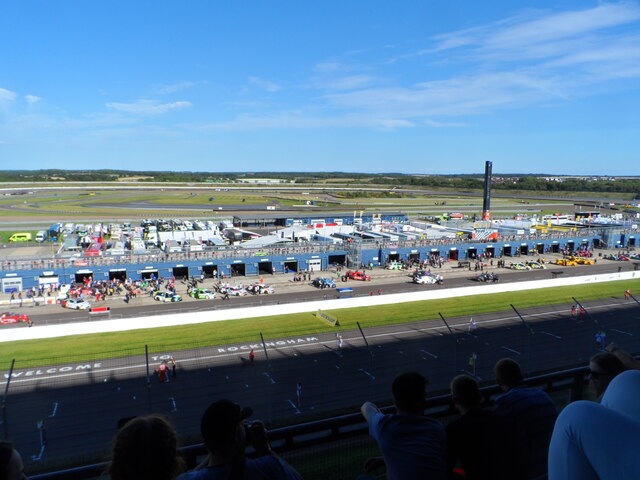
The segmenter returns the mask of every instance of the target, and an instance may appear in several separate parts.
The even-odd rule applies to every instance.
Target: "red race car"
[[[13,312],[5,312],[0,314],[0,324],[13,324],[17,323],[22,322],[28,323],[30,325],[33,323],[27,315]]]
[[[363,273],[359,271],[347,271],[345,275],[348,279],[363,281],[369,281],[371,280],[371,276]]]

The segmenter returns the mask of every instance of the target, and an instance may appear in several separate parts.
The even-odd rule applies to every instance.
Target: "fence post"
[[[513,304],[510,304],[511,307],[520,319],[527,330],[528,344],[528,375],[532,375],[532,338],[535,332],[530,325],[526,322],[522,316]]]
[[[2,400],[1,404],[2,412],[2,422],[4,425],[4,438],[7,439],[9,438],[8,431],[8,424],[6,414],[6,405],[8,396],[8,392],[11,379],[14,368],[15,363],[15,359],[12,359],[10,368]]]
[[[439,312],[438,313],[439,315],[445,325],[452,336],[454,340],[454,374],[458,373],[457,363],[457,359],[459,340],[457,336],[453,330],[452,330],[444,316]]]

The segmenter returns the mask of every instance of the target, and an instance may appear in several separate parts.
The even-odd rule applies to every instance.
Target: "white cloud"
[[[6,89],[2,88],[0,88],[0,100],[8,101],[12,101],[16,98],[17,94],[16,93]]]
[[[187,101],[179,101],[165,104],[161,104],[156,100],[148,100],[142,99],[130,104],[122,103],[117,103],[111,102],[106,104],[107,108],[132,114],[147,115],[156,115],[165,113],[172,110],[187,108],[192,106],[192,103]]]
[[[198,85],[199,82],[187,81],[179,82],[174,84],[166,85],[160,85],[153,88],[153,93],[161,95],[173,93],[187,89],[192,87]]]
[[[328,80],[322,85],[326,88],[333,90],[350,90],[358,88],[362,88],[367,87],[374,83],[375,79],[368,75],[354,75],[350,76],[344,77]]]
[[[269,92],[276,92],[282,90],[281,86],[273,82],[256,77],[253,76],[248,78],[249,83],[261,89],[265,90]]]
[[[41,97],[40,97],[33,95],[29,95],[29,94],[24,96],[26,102],[30,105],[32,105],[42,100]]]

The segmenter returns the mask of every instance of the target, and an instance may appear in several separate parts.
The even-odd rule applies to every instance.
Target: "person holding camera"
[[[289,465],[272,451],[263,422],[258,421],[248,424],[244,422],[254,412],[248,407],[243,408],[229,400],[224,399],[212,403],[206,410],[201,419],[201,434],[209,454],[205,460],[193,470],[180,475],[177,480],[302,480],[301,476]],[[255,451],[254,458],[248,458],[245,453],[246,446],[252,446]]]

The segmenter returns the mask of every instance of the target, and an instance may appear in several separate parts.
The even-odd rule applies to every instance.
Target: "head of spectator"
[[[480,407],[482,397],[480,391],[478,383],[474,378],[468,375],[459,375],[454,378],[451,383],[451,388],[452,400],[454,404],[460,411],[463,414],[472,409]]]
[[[394,380],[392,384],[392,393],[397,410],[401,413],[417,415],[422,415],[426,406],[426,396],[427,392],[426,387],[428,383],[426,378],[418,372],[407,372],[398,375]]]
[[[112,458],[109,468],[109,475],[112,480],[172,480],[185,470],[184,463],[179,453],[177,435],[174,429],[167,419],[158,415],[151,415],[132,418],[121,426],[114,439],[112,449]]]
[[[612,342],[604,349],[608,352],[612,353],[618,357],[621,361],[624,366],[625,370],[640,370],[640,361],[635,359],[632,355],[625,351],[619,348],[616,344]]]
[[[26,480],[27,478],[23,470],[24,467],[21,456],[11,443],[7,442],[0,442],[0,480]]]
[[[523,377],[520,365],[515,360],[508,358],[503,358],[497,362],[494,368],[494,372],[497,384],[505,391],[507,391],[515,387],[523,385]]]
[[[589,364],[590,382],[594,389],[597,396],[600,397],[605,391],[610,382],[619,374],[626,370],[622,361],[614,353],[608,352],[600,352],[591,357]]]
[[[222,456],[232,456],[239,453],[243,453],[247,443],[246,434],[243,421],[253,414],[250,408],[243,408],[231,401],[226,399],[222,399],[211,404],[204,413],[201,419],[201,434],[204,440],[205,445],[211,453]]]

